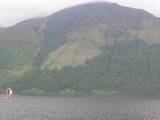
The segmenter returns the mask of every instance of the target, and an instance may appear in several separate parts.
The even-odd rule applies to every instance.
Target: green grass
[[[44,63],[41,68],[44,69],[51,69],[49,70],[56,69],[60,69],[66,66],[77,66],[86,62],[86,60],[90,59],[96,56],[98,56],[101,51],[101,49],[100,48],[105,45],[105,34],[103,29],[101,25],[94,27],[85,27],[82,29],[80,29],[69,34],[68,34],[66,39],[70,40],[54,51],[51,52]]]
[[[14,67],[21,66],[31,62],[32,61],[32,57],[34,53],[37,48],[37,45],[34,44],[29,42],[19,41],[0,41],[0,69],[10,69]]]
[[[34,54],[37,48],[37,45],[34,44],[29,42],[19,41],[0,41],[0,87],[3,87],[8,85],[15,77],[19,77],[23,75],[23,74],[33,68],[31,66],[33,54]]]

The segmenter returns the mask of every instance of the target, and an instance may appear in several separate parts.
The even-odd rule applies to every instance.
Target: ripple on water
[[[26,97],[16,96],[11,99],[4,101],[6,100],[1,100],[0,103],[0,120],[160,120],[160,99],[152,100],[154,99],[139,99],[119,98],[111,98],[104,97],[100,98],[92,97],[77,97],[79,98],[73,97],[69,98],[65,97]]]

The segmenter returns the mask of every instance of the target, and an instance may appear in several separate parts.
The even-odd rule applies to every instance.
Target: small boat
[[[7,93],[5,97],[3,98],[8,99],[13,95],[13,92],[11,88],[7,88]]]

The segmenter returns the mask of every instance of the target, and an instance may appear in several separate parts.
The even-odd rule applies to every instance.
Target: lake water
[[[133,98],[127,98],[105,97],[41,97],[15,96],[8,100],[5,100],[1,98],[0,103],[0,120],[160,120],[160,99],[140,98],[139,99]]]

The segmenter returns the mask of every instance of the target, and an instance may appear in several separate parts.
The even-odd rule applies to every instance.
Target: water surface
[[[135,98],[127,98],[105,97],[41,97],[19,96],[15,96],[8,100],[5,100],[1,98],[0,103],[0,120],[160,120],[160,99],[140,98],[139,99]]]

